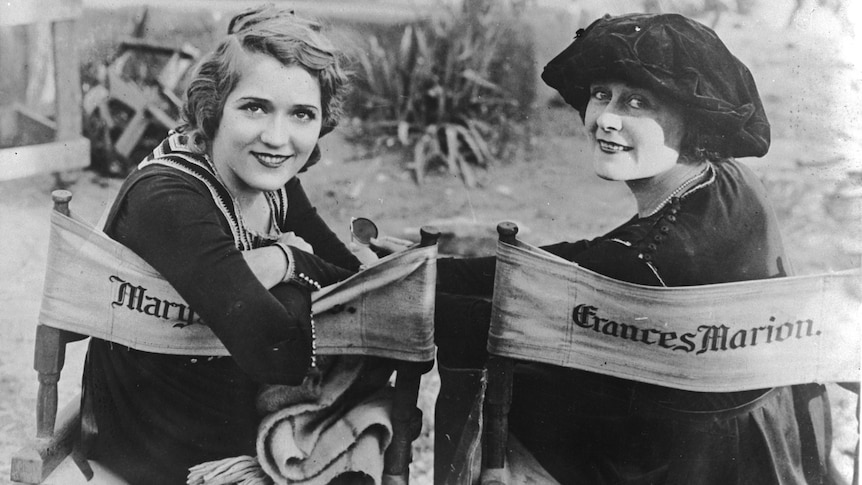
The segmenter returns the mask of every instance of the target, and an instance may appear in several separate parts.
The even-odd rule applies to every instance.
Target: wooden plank
[[[53,24],[53,33],[55,68],[57,135],[56,141],[70,140],[80,136],[82,131],[82,89],[80,79],[76,31],[76,23],[74,19],[58,21]]]
[[[124,79],[116,72],[111,71],[108,75],[109,91],[110,98],[120,101],[137,112],[143,110],[149,104],[157,100],[158,95],[151,86],[142,87],[135,83]]]
[[[80,394],[62,409],[58,417],[54,436],[50,438],[35,438],[13,455],[11,465],[11,481],[33,484],[41,483],[71,452],[74,442],[80,431]]]
[[[25,104],[40,112],[53,115],[56,109],[55,103],[56,99],[56,83],[53,27],[51,23],[38,23],[25,26],[27,33],[27,43],[21,47],[26,52],[26,64],[24,70],[26,74],[27,84],[24,98],[20,100]]]
[[[120,51],[131,49],[141,51],[169,56],[176,55],[192,60],[196,59],[199,54],[196,47],[190,45],[186,45],[179,47],[175,47],[171,45],[158,43],[149,39],[127,38],[120,41]]]
[[[19,112],[16,107],[11,105],[7,106],[0,105],[0,147],[6,147],[15,144],[16,136],[18,133],[18,129]],[[0,86],[0,90],[2,90],[2,86]]]
[[[90,141],[82,136],[75,139],[35,145],[22,146],[0,149],[0,180],[9,180],[52,171],[63,171],[88,167],[90,163]]]
[[[57,128],[56,122],[52,120],[43,114],[21,103],[16,103],[12,105],[12,109],[17,112],[18,115],[36,124],[41,125],[52,132],[56,132]]]
[[[157,107],[152,106],[148,106],[147,109],[148,114],[153,118],[153,121],[157,122],[163,126],[167,129],[172,129],[176,127],[181,124],[181,121],[173,118],[161,109]]]
[[[27,88],[27,71],[25,67],[27,61],[28,29],[24,26],[0,27],[0,74],[0,105],[7,105],[25,100]]]
[[[83,11],[82,0],[5,0],[0,3],[0,26],[11,26],[71,19],[80,17]]]
[[[8,137],[0,136],[0,140],[6,139],[6,142],[0,146],[5,147],[33,145],[52,142],[56,141],[56,122],[45,116],[41,113],[22,104],[16,104],[13,106],[15,118],[14,124],[9,126],[15,129],[15,132],[10,133]],[[6,128],[0,127],[1,130]]]
[[[150,123],[146,110],[138,110],[128,123],[121,135],[114,144],[114,150],[123,157],[128,158],[141,139]]]

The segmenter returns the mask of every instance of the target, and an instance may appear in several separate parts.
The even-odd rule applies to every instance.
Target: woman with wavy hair
[[[200,357],[146,353],[94,338],[90,344],[84,374],[83,418],[86,455],[134,484],[184,484],[190,466],[227,457],[254,454],[259,419],[255,400],[262,384],[298,384],[317,363],[310,292],[350,276],[361,267],[358,258],[335,236],[310,203],[297,176],[320,159],[318,140],[336,126],[346,82],[341,54],[323,34],[320,25],[275,7],[254,8],[233,18],[226,37],[200,63],[188,87],[184,125],[170,134],[123,183],[104,227],[107,234],[138,254],[172,285],[198,317],[192,324],[206,323],[229,351],[230,357]]]

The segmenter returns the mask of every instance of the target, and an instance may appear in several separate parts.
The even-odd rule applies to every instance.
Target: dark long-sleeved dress
[[[203,462],[242,455],[254,455],[258,416],[255,410],[255,398],[261,383],[299,384],[310,363],[311,314],[310,294],[317,284],[324,286],[346,278],[358,269],[360,263],[334,235],[310,203],[297,177],[269,197],[278,231],[293,231],[312,245],[315,255],[294,249],[296,272],[306,277],[267,290],[252,273],[238,248],[242,243],[250,249],[270,244],[275,236],[250,234],[239,226],[241,222],[218,178],[206,173],[206,160],[186,151],[179,134],[172,134],[156,151],[156,163],[147,163],[125,181],[108,218],[106,233],[138,254],[165,278],[221,340],[232,356],[226,357],[171,356],[138,351],[97,339],[90,342],[84,374],[84,440],[89,455],[134,484],[183,484],[189,467]]]
[[[516,367],[510,429],[560,483],[619,484],[825,484],[831,425],[826,392],[820,384],[730,393],[700,393],[670,389],[581,371],[536,364],[522,364]],[[733,160],[725,160],[712,164],[695,187],[648,218],[635,217],[605,235],[591,240],[551,245],[544,249],[606,276],[638,284],[669,287],[710,284],[785,276],[790,272],[775,218],[762,186],[750,169]],[[479,366],[484,361],[490,306],[486,300],[464,295],[489,296],[493,290],[494,258],[438,260],[439,278],[436,321],[436,335],[440,365],[455,367]]]

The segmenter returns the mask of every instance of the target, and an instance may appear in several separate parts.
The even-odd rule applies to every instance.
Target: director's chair
[[[837,383],[857,394],[857,433],[860,371],[862,299],[862,271],[852,270],[823,275],[791,277],[702,286],[667,288],[642,286],[614,280],[588,270],[517,239],[517,225],[508,222],[499,224],[493,307],[488,342],[488,381],[484,404],[481,481],[483,485],[518,483],[507,468],[508,430],[508,414],[512,399],[513,368],[516,361],[538,362],[689,391],[710,392],[731,392],[810,383]],[[685,334],[696,335],[697,348],[690,351],[674,350],[671,337]],[[593,330],[597,322],[617,322],[616,328],[626,327],[629,334],[621,336]],[[662,346],[657,336],[651,346],[632,336],[645,334],[668,335]],[[738,345],[744,335],[752,344],[753,330],[759,328],[760,338],[757,345]],[[853,482],[858,485],[858,437]]]
[[[12,456],[11,479],[17,483],[67,483],[50,475],[66,457],[72,457],[87,480],[93,475],[91,463],[72,452],[81,430],[80,395],[58,412],[58,383],[65,359],[66,344],[93,336],[142,351],[183,355],[228,355],[222,344],[208,328],[202,325],[175,325],[167,319],[156,325],[150,319],[145,326],[129,319],[130,311],[114,319],[114,312],[124,311],[103,296],[116,293],[112,280],[130,281],[134,278],[164,301],[182,301],[181,297],[145,262],[132,252],[69,211],[71,192],[54,191],[46,280],[36,334],[34,365],[39,381],[36,409],[36,437]],[[420,229],[421,241],[405,251],[387,256],[348,279],[315,292],[312,297],[317,330],[317,352],[321,355],[360,355],[393,360],[396,374],[392,413],[392,440],[385,452],[383,482],[391,485],[408,484],[412,442],[418,437],[421,427],[421,413],[416,407],[421,376],[432,368],[435,351],[433,339],[434,293],[438,231],[430,226]],[[102,474],[102,482],[123,483],[108,470],[93,464]]]

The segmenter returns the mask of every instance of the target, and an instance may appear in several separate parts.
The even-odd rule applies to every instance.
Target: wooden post
[[[432,226],[424,226],[420,228],[420,237],[421,237],[419,245],[421,247],[425,247],[437,244],[439,238],[442,233],[436,227]]]
[[[58,383],[65,358],[65,343],[62,338],[61,330],[46,326],[37,325],[36,344],[34,359],[34,368],[37,372],[39,384],[37,395],[37,438],[49,438],[53,435],[58,406]]]
[[[0,105],[10,107],[0,111],[0,180],[7,180],[45,172],[60,171],[86,167],[90,164],[90,141],[82,135],[82,118],[81,105],[82,95],[76,26],[83,10],[83,0],[40,0],[39,2],[25,1],[0,1],[0,51],[0,64],[3,80],[0,85]],[[46,61],[45,72],[53,71],[53,76],[42,87],[53,86],[54,120],[42,112],[41,89],[31,88],[28,98],[27,85],[20,86],[21,81],[26,83],[28,74],[17,66],[31,55]],[[28,29],[33,30],[34,24],[50,24],[51,41],[47,46],[52,55],[41,52],[42,43],[35,46],[30,42],[13,42],[9,50],[2,41],[27,40],[26,33]],[[35,71],[29,74],[39,79],[40,73]],[[28,102],[36,103],[29,107]]]
[[[513,222],[502,222],[498,224],[497,229],[500,241],[508,244],[513,245],[516,243],[516,236],[519,230],[518,226]]]
[[[412,444],[421,432],[422,420],[422,412],[416,407],[422,375],[433,369],[434,361],[422,362],[411,362],[399,361],[396,365],[396,373],[395,394],[393,403],[392,420],[393,433],[392,440],[385,453],[384,460],[384,482],[388,485],[406,485],[409,481],[409,466],[412,460]]]
[[[397,361],[396,366],[396,375],[395,392],[392,415],[393,437],[384,457],[384,473],[383,484],[388,485],[405,485],[409,483],[409,466],[412,460],[412,445],[421,432],[422,420],[422,412],[416,407],[421,381],[421,376],[433,369],[433,361],[417,362]],[[437,228],[430,226],[423,226],[420,230],[420,247],[428,247],[436,244],[441,233]]]
[[[42,483],[64,458],[71,453],[75,442],[80,437],[80,395],[75,398],[58,414],[58,382],[64,365],[67,343],[87,338],[85,336],[39,324],[37,326],[34,357],[34,368],[37,372],[39,384],[36,402],[36,437],[13,455],[11,463],[11,477],[13,481],[27,483]],[[69,203],[72,198],[71,192],[64,190],[52,191],[53,210],[66,216],[70,216]],[[77,465],[88,479],[92,477],[92,470],[86,460],[76,460]]]
[[[512,384],[514,363],[511,359],[490,354],[487,366],[488,378],[488,384],[484,406],[485,421],[483,429],[483,469],[504,469],[507,446],[508,430],[508,414],[511,406],[512,396]],[[511,222],[501,222],[497,227],[500,242],[515,245],[518,231],[517,225]]]
[[[65,190],[56,190],[52,192],[52,199],[54,203],[53,209],[58,212],[66,216],[70,216],[69,204],[72,198],[72,192]]]
[[[42,325],[38,325],[37,330],[34,357],[34,368],[38,374],[39,385],[37,395],[37,438],[49,438],[53,435],[58,405],[58,383],[65,358],[65,343],[62,330]],[[72,197],[71,192],[63,190],[52,191],[52,198],[54,202],[54,210],[68,216],[69,212],[69,203]]]
[[[56,140],[60,141],[74,139],[80,137],[82,132],[82,87],[80,79],[80,67],[78,63],[77,39],[76,34],[76,22],[73,18],[53,22],[54,61],[55,59],[56,113],[57,125]]]

